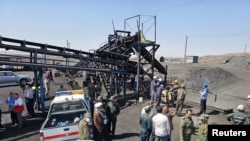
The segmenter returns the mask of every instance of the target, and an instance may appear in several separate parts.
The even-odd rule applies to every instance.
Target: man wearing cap
[[[179,88],[179,82],[176,78],[176,80],[174,80],[172,88],[170,88],[170,91],[169,89],[171,96],[171,100],[170,104],[173,108],[175,106],[175,102],[177,93],[177,91]]]
[[[245,110],[245,114],[249,117],[247,118],[250,118],[250,93],[247,98],[247,102]]]
[[[226,114],[226,119],[229,121],[231,121],[233,125],[250,125],[250,123],[249,119],[245,113],[244,112],[244,106],[245,105],[241,104],[237,106],[237,110],[239,111],[232,113],[231,113],[227,115]]]
[[[112,135],[113,137],[115,134],[115,132],[117,120],[117,116],[118,116],[120,112],[120,108],[119,105],[116,100],[115,96],[111,96],[109,100],[111,101],[109,102],[108,103],[106,108],[106,112],[108,120],[108,125],[107,123],[108,127],[107,125],[108,129],[108,133]],[[111,127],[112,125],[112,129]]]
[[[79,139],[82,140],[91,140],[91,134],[90,130],[91,122],[91,117],[90,113],[85,113],[84,116],[84,118],[80,121],[78,126],[79,130]]]
[[[208,140],[207,135],[208,137],[208,122],[209,116],[206,114],[202,114],[199,118],[201,121],[201,123],[198,128],[197,135],[197,140],[195,141],[206,141]]]
[[[94,135],[95,141],[104,141],[102,140],[106,141],[107,139],[107,128],[106,130],[107,124],[107,120],[108,122],[105,111],[103,107],[103,104],[101,102],[97,102],[94,106],[93,120],[94,124]]]

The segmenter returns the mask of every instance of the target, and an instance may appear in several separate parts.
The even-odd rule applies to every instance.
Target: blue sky
[[[124,19],[137,15],[143,15],[145,22],[149,20],[148,25],[145,24],[144,28],[146,38],[151,39],[154,35],[154,28],[151,27],[152,20],[151,16],[156,16],[156,42],[161,45],[159,49],[156,53],[156,56],[177,57],[183,57],[185,45],[186,36],[188,36],[187,45],[187,55],[196,55],[200,56],[209,55],[215,55],[239,52],[244,52],[245,46],[248,52],[250,52],[250,0],[153,0],[119,0],[52,0],[0,0],[0,35],[6,37],[48,44],[65,47],[68,39],[71,48],[87,51],[91,49],[98,49],[103,42],[107,41],[108,35],[113,33],[112,19],[116,29],[124,30]],[[137,27],[132,25],[126,30],[132,30]]]

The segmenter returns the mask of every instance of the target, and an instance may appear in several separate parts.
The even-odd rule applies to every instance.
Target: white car
[[[73,141],[77,141],[79,138],[79,132],[78,125],[81,119],[83,119],[85,113],[91,113],[90,108],[90,103],[88,99],[84,98],[83,90],[73,90],[71,91],[67,91],[57,92],[55,97],[51,102],[47,117],[42,126],[39,133],[40,141],[64,141],[68,140]],[[92,124],[90,124],[91,131],[91,135],[93,138],[93,131]]]
[[[27,83],[32,81],[32,78],[28,75],[21,75],[17,73],[10,71],[0,71],[0,86],[18,85],[26,85]]]

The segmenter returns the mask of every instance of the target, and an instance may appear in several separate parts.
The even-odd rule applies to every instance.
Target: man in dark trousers
[[[152,120],[150,116],[149,116],[151,109],[150,107],[146,107],[144,108],[145,112],[146,113],[141,114],[140,119],[140,135],[141,141],[149,141],[152,130]]]
[[[120,112],[120,108],[119,105],[116,100],[115,96],[111,96],[110,99],[110,103],[109,101],[106,108],[106,112],[108,120],[108,133],[113,137],[115,134],[116,124],[117,120],[117,116],[118,116]]]
[[[93,102],[95,98],[95,87],[93,79],[89,84],[88,87],[88,95],[90,98],[91,102]]]

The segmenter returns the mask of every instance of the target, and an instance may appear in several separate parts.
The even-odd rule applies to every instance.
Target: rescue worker
[[[208,136],[207,138],[208,134],[208,122],[209,116],[206,114],[202,114],[199,118],[201,121],[201,123],[198,128],[197,135],[197,140],[195,141],[208,141]]]
[[[250,93],[247,98],[247,103],[245,107],[245,113],[248,117],[249,119],[250,117]]]
[[[155,96],[156,98],[154,102],[155,103],[156,101],[156,105],[160,105],[162,92],[164,85],[162,84],[161,83],[159,87],[157,87],[157,88]]]
[[[194,129],[194,123],[192,119],[192,113],[193,113],[191,109],[187,109],[186,111],[186,115],[185,116],[181,118],[179,128],[179,133],[180,141],[189,141],[191,140],[191,136],[194,131],[195,127]]]
[[[175,107],[175,101],[177,93],[177,91],[179,87],[179,81],[177,79],[173,81],[175,82],[174,83],[172,87],[173,88],[169,88],[171,89],[169,90],[171,94],[171,100],[170,105],[173,107]]]
[[[79,137],[80,141],[83,140],[91,140],[91,133],[90,129],[91,123],[91,117],[90,113],[85,113],[84,116],[84,118],[80,121],[78,126],[79,132]]]
[[[244,106],[243,104],[239,104],[237,107],[237,110],[239,111],[232,113],[226,115],[226,118],[229,122],[230,120],[232,124],[235,125],[250,125],[250,123],[249,119],[245,113],[244,112]]]
[[[198,91],[200,92],[200,99],[201,97],[200,104],[200,112],[197,114],[199,115],[203,113],[204,115],[206,111],[206,103],[208,96],[208,92],[209,92],[208,88],[208,84],[207,83],[203,83],[202,86],[203,87],[202,90]]]
[[[120,111],[120,107],[116,100],[115,96],[111,96],[110,98],[110,102],[108,102],[106,109],[106,113],[108,120],[108,125],[107,123],[108,129],[109,136],[110,135],[113,137],[115,134],[116,125],[117,121],[117,116],[119,115]]]
[[[184,105],[184,102],[186,94],[185,84],[181,84],[179,89],[177,91],[177,95],[176,110],[176,115],[179,116],[180,116],[181,113]]]

